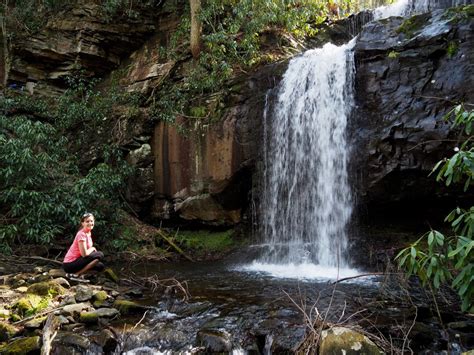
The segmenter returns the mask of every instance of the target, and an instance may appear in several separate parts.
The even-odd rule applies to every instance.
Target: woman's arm
[[[82,240],[83,241],[79,241],[78,244],[81,255],[83,257],[87,256],[93,252],[96,251],[96,248],[92,246],[91,248],[86,248],[86,241]]]

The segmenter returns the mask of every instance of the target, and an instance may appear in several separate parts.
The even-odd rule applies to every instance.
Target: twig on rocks
[[[51,313],[64,308],[66,306],[60,306],[62,307],[57,307],[44,312],[38,313],[34,315],[12,323],[14,325],[21,324],[35,318],[50,314]]]

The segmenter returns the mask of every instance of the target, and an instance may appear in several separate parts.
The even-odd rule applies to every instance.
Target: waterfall
[[[347,239],[347,227],[352,211],[352,202],[347,173],[347,163],[349,148],[346,138],[347,120],[353,105],[353,77],[354,73],[353,48],[355,39],[340,47],[329,43],[322,48],[310,50],[291,60],[281,82],[275,100],[268,100],[265,112],[264,190],[260,226],[265,240],[261,259],[253,265],[254,269],[280,269],[284,264],[284,271],[302,276],[302,269],[314,273],[316,265],[325,274],[336,275],[339,270],[346,270],[349,264],[346,259]]]
[[[322,48],[308,51],[291,61],[281,83],[276,104],[271,112],[272,123],[266,127],[271,130],[265,160],[265,184],[266,188],[262,209],[262,219],[263,233],[270,248],[264,260],[270,263],[300,263],[309,262],[334,267],[338,264],[342,267],[348,266],[342,257],[347,246],[346,235],[346,226],[351,214],[351,195],[347,179],[347,154],[348,150],[345,134],[347,118],[352,106],[352,85],[353,69],[352,50],[355,40],[348,44],[338,47],[329,43]]]
[[[263,271],[279,277],[314,278],[337,278],[358,274],[357,270],[351,269],[347,256],[348,238],[347,231],[352,211],[352,199],[347,169],[350,147],[346,138],[346,127],[353,105],[354,67],[353,50],[355,38],[341,47],[329,43],[321,48],[309,50],[291,60],[273,99],[267,97],[264,118],[264,159],[263,198],[261,202],[260,227],[259,233],[264,239],[261,249],[261,256],[251,264],[242,268],[248,271]],[[413,0],[401,0],[391,5],[378,8],[373,12],[376,19],[422,12],[433,5],[435,1],[414,4]]]

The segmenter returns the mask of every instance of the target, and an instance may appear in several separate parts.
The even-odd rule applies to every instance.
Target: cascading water
[[[352,50],[355,40],[339,47],[329,43],[322,48],[308,51],[292,60],[282,80],[274,108],[266,107],[266,115],[272,116],[271,123],[265,121],[266,137],[264,197],[261,223],[265,240],[265,253],[259,263],[253,263],[254,268],[263,269],[283,263],[286,271],[291,273],[292,269],[300,276],[304,273],[314,273],[315,264],[325,274],[347,269],[348,263],[345,257],[347,245],[346,228],[352,212],[351,195],[347,174],[347,160],[349,148],[346,139],[346,125],[353,103],[352,89],[354,66]]]
[[[470,4],[472,3],[472,0],[399,0],[393,4],[385,6],[381,6],[374,10],[374,18],[377,19],[386,18],[392,16],[403,16],[422,13],[442,8],[446,8]]]
[[[262,208],[260,224],[264,242],[262,246],[262,257],[242,269],[249,271],[263,271],[279,277],[314,278],[334,278],[350,276],[359,272],[350,268],[347,259],[347,226],[350,220],[352,209],[351,191],[348,184],[347,161],[350,148],[346,139],[346,124],[353,105],[354,65],[352,49],[355,43],[355,38],[347,44],[338,47],[330,43],[319,49],[310,50],[291,60],[278,89],[276,100],[268,100],[265,112],[265,164]],[[401,0],[391,5],[380,7],[374,11],[375,19],[423,12],[436,5],[434,1]],[[451,0],[454,5],[465,1]]]

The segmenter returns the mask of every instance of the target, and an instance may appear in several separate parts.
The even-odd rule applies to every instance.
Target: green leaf
[[[434,233],[435,232],[431,231],[428,236],[428,244],[431,246],[433,244],[434,238]]]

